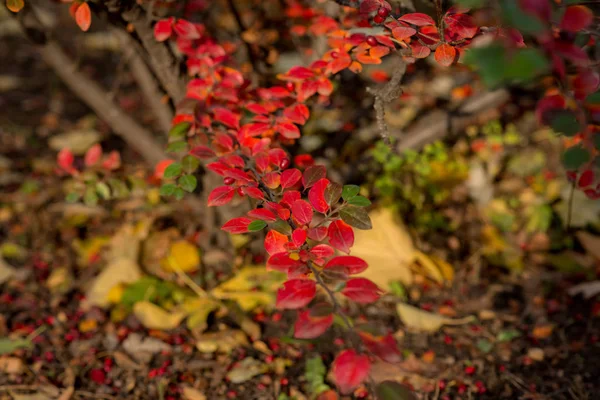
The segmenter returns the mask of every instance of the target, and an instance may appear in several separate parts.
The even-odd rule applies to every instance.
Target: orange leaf
[[[20,11],[24,6],[24,1],[22,0],[7,0],[6,2],[6,6],[10,11],[15,12],[15,13]]]
[[[444,43],[437,48],[434,55],[435,59],[440,65],[445,66],[449,66],[454,62],[456,55],[456,49],[452,46],[448,44]]]
[[[77,9],[75,13],[75,19],[77,24],[82,31],[86,31],[90,28],[91,22],[91,11],[89,5],[86,3],[82,3]]]

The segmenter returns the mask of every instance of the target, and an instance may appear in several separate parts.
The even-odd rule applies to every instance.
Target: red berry
[[[101,369],[95,368],[97,369],[92,369],[89,374],[90,379],[96,383],[99,384],[104,384],[106,377],[104,371]]]
[[[439,382],[438,380],[438,386],[440,390],[444,390],[446,387],[446,382],[444,380],[440,380]]]
[[[286,158],[281,161],[279,167],[282,169],[286,169],[288,168],[290,164],[290,160]]]
[[[235,181],[235,179],[231,177],[225,177],[224,180],[224,184],[230,186],[228,185],[232,185]]]
[[[108,372],[112,369],[113,361],[110,357],[108,357],[104,359],[104,369],[107,373]]]
[[[54,354],[50,351],[46,351],[44,354],[44,358],[45,358],[47,362],[50,362],[54,360]]]
[[[283,387],[284,386],[288,385],[289,382],[287,378],[281,378],[280,383]]]
[[[384,7],[380,7],[378,10],[377,14],[382,17],[385,18],[390,14],[390,10]]]
[[[381,15],[376,15],[373,19],[373,20],[376,24],[380,24],[385,21],[385,18],[380,16]]]
[[[464,372],[468,375],[473,375],[476,371],[476,367],[471,365],[465,367]]]
[[[374,36],[368,36],[366,39],[367,44],[374,47],[375,45],[376,47],[378,43],[377,40]]]
[[[289,91],[293,91],[295,88],[295,86],[293,82],[287,82],[286,85],[287,90]]]

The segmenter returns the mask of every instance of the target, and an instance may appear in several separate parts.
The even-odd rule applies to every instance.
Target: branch
[[[150,65],[161,84],[175,103],[177,103],[185,97],[186,86],[179,67],[179,62],[171,52],[165,43],[155,41],[153,30],[141,7],[136,7],[122,13],[124,20],[132,24],[142,44],[148,53]]]
[[[392,144],[390,139],[388,126],[385,120],[385,105],[398,97],[401,93],[400,85],[403,77],[406,71],[407,65],[402,59],[400,62],[396,69],[395,69],[391,78],[384,86],[378,89],[367,88],[368,92],[374,95],[374,107],[376,114],[376,119],[379,131],[383,141],[390,148],[392,148]]]
[[[37,47],[44,60],[55,72],[70,90],[81,99],[122,138],[149,163],[153,165],[167,157],[162,148],[155,140],[153,136],[113,102],[109,98],[107,92],[96,83],[78,70],[77,66],[64,51],[59,44],[49,38],[49,34],[44,30],[44,26],[33,9],[29,4],[19,13],[17,17],[25,33]]]
[[[112,30],[120,42],[124,57],[129,65],[132,74],[142,92],[147,103],[152,110],[160,127],[161,131],[168,132],[171,128],[171,124],[173,116],[169,106],[161,101],[162,93],[155,80],[154,76],[141,56],[137,47],[139,46],[131,37],[131,36],[121,29],[115,27]]]

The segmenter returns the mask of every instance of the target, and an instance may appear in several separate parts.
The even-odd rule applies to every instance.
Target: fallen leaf
[[[33,345],[30,339],[18,339],[0,338],[0,355],[4,354],[8,354],[18,349],[25,348],[31,348]]]
[[[16,272],[14,268],[12,267],[7,263],[0,257],[0,284],[4,283],[5,282],[9,279],[14,276]]]
[[[588,253],[600,261],[600,236],[594,235],[584,231],[577,231],[576,235],[581,244]]]
[[[52,136],[48,141],[50,148],[56,151],[60,151],[64,148],[68,148],[76,155],[82,155],[93,145],[100,141],[100,135],[96,130],[83,129],[79,129]]]
[[[210,313],[222,307],[221,303],[215,300],[208,298],[189,298],[181,306],[183,311],[188,315],[186,323],[188,328],[197,332],[203,332],[207,327],[207,320]]]
[[[200,337],[197,341],[196,346],[199,351],[206,353],[218,352],[228,354],[234,349],[240,346],[245,346],[249,344],[246,334],[240,330],[226,330],[224,331],[208,333],[200,336]]]
[[[60,267],[53,270],[46,281],[46,285],[51,292],[56,293],[64,293],[68,292],[71,288],[73,281],[73,277],[70,271],[67,267]]]
[[[130,355],[140,361],[149,361],[152,355],[164,351],[169,351],[173,348],[168,344],[156,338],[150,337],[142,339],[141,335],[137,333],[130,333],[122,344],[123,349]]]
[[[182,391],[183,398],[186,400],[206,400],[206,396],[198,390],[188,386],[183,386]]]
[[[539,348],[530,348],[527,354],[532,360],[537,361],[543,361],[545,355],[543,349]]]
[[[238,365],[228,372],[226,376],[232,383],[237,384],[242,383],[247,381],[255,376],[265,373],[269,369],[267,365],[251,357],[247,357],[241,361]]]
[[[568,289],[568,294],[572,296],[579,294],[581,294],[587,299],[591,298],[597,295],[600,291],[600,280],[596,280],[598,281],[585,282],[574,286]]]
[[[109,293],[113,287],[122,283],[133,283],[142,277],[141,270],[136,262],[128,258],[120,258],[108,265],[96,278],[87,293],[86,298],[89,304],[104,307],[109,305]]]
[[[182,311],[168,311],[148,301],[136,302],[133,308],[133,313],[136,317],[145,327],[149,329],[168,330],[176,328],[181,322],[186,315],[186,313]]]
[[[553,325],[542,325],[540,326],[536,326],[533,330],[531,335],[537,339],[543,339],[547,338],[552,334],[554,327]]]
[[[16,357],[2,357],[0,360],[0,371],[7,374],[19,374],[23,371],[24,367],[24,363],[20,358]]]
[[[170,250],[168,257],[164,259],[161,265],[164,270],[171,272],[175,272],[178,270],[185,272],[192,272],[197,270],[200,265],[200,256],[197,247],[185,240],[181,240],[172,244]]]
[[[445,317],[425,311],[404,303],[397,303],[397,311],[400,318],[407,327],[428,332],[435,332],[445,325],[460,325],[470,323],[476,319],[472,316],[457,319]]]
[[[112,354],[115,361],[119,367],[120,367],[127,370],[138,370],[142,369],[142,366],[134,361],[128,356],[124,353],[119,351],[117,351]]]

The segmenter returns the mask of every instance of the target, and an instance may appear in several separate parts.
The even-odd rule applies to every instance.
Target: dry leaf
[[[241,383],[247,381],[255,376],[265,373],[269,369],[267,365],[251,357],[247,357],[241,361],[238,365],[228,372],[226,376],[231,382],[236,384]]]
[[[600,261],[600,236],[593,235],[584,231],[580,231],[576,233],[577,238],[588,253]]]
[[[476,319],[472,316],[455,319],[441,316],[433,313],[428,312],[404,303],[397,303],[397,311],[400,318],[407,327],[427,332],[435,332],[445,325],[460,325],[470,323]]]
[[[207,320],[210,313],[222,307],[221,303],[215,300],[208,298],[192,298],[186,300],[182,305],[182,310],[188,315],[187,322],[187,327],[198,332],[204,331],[207,327]]]
[[[15,269],[12,267],[7,263],[0,257],[0,284],[2,284],[15,275]]]
[[[148,301],[142,301],[136,303],[133,308],[133,312],[136,317],[146,328],[151,329],[168,330],[176,328],[182,321],[186,314],[184,311],[168,311]]]
[[[88,302],[92,305],[97,305],[103,307],[109,305],[109,294],[112,288],[122,283],[133,283],[142,277],[141,271],[137,263],[130,259],[126,258],[122,258],[113,262],[106,267],[94,281],[86,296]]]
[[[200,263],[200,259],[197,247],[185,240],[181,240],[172,244],[170,250],[169,255],[161,264],[163,269],[170,272],[175,272],[178,270],[185,272],[192,272],[198,270]]]
[[[198,340],[196,344],[197,349],[202,352],[207,353],[219,352],[228,354],[234,349],[240,346],[245,346],[249,344],[246,335],[240,330],[227,330],[218,332],[203,334]]]
[[[206,396],[198,390],[188,386],[184,386],[182,389],[182,394],[184,399],[187,400],[206,400]]]

